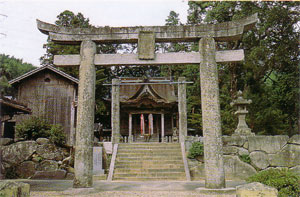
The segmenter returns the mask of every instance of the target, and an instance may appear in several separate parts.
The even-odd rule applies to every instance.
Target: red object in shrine
[[[140,124],[141,126],[141,135],[145,134],[144,133],[144,117],[142,113],[140,118],[141,120]]]

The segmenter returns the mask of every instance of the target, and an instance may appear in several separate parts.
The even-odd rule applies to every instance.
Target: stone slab
[[[276,136],[254,136],[248,137],[249,148],[249,152],[258,151],[263,151],[269,154],[274,154],[280,151],[284,145],[286,145],[289,139],[289,137],[285,135],[278,135]]]
[[[300,176],[300,165],[290,168],[291,171],[299,176]]]
[[[102,149],[104,148],[100,147],[93,147],[93,175],[99,175],[104,174],[104,172],[102,162]]]
[[[224,155],[224,162],[225,174],[226,180],[244,180],[250,176],[255,174],[256,172],[256,171],[251,165],[241,161],[238,156],[236,156]]]
[[[224,146],[238,146],[242,147],[245,143],[247,139],[245,136],[222,136],[222,139]]]
[[[2,154],[3,161],[11,165],[16,165],[24,161],[29,159],[32,154],[37,150],[38,144],[34,141],[26,141],[22,142],[19,142],[6,146],[3,147]]]
[[[270,165],[268,160],[268,156],[265,152],[259,151],[253,151],[255,152],[251,152],[249,156],[250,156],[251,162],[252,165],[257,168],[261,170],[264,169],[265,169]]]
[[[32,161],[26,161],[18,165],[16,169],[16,173],[17,173],[19,178],[28,178],[34,175],[36,171],[35,167],[36,167],[35,163]]]
[[[141,60],[153,60],[155,57],[155,33],[151,31],[140,31],[138,37],[138,58]]]
[[[0,196],[9,197],[29,197],[30,195],[30,185],[27,183],[25,183],[13,181],[2,180],[0,183]]]
[[[300,165],[300,145],[291,144],[287,144],[281,151],[275,154],[269,154],[269,162],[271,166],[282,167],[293,167],[299,165]]]
[[[238,149],[239,151],[238,147],[234,146],[224,146],[223,149],[223,154],[226,155],[234,154],[238,153]]]
[[[238,147],[238,154],[241,155],[249,155],[249,152],[246,148]]]
[[[199,53],[190,52],[188,53],[155,53],[155,60],[140,60],[137,54],[96,54],[95,57],[94,64],[100,66],[111,66],[132,65],[146,65],[144,66],[153,65],[175,65],[194,64],[198,64],[202,61]],[[244,60],[244,50],[227,50],[225,51],[216,51],[216,62],[236,62]],[[80,63],[80,55],[54,55],[54,64],[57,66],[78,66]]]
[[[36,171],[36,172],[32,178],[30,179],[42,179],[46,180],[53,179],[65,179],[67,172],[64,170],[57,170],[55,171]]]
[[[261,183],[256,182],[252,182],[254,183],[251,183],[239,186],[236,187],[236,196],[239,197],[277,197],[278,193],[277,189],[272,187],[267,186]]]
[[[229,188],[213,189],[204,188],[200,187],[202,188],[196,188],[195,190],[200,193],[198,194],[211,195],[234,195],[236,192],[236,188]]]
[[[35,141],[40,145],[47,144],[49,143],[49,139],[45,138],[39,138]]]
[[[93,28],[66,28],[47,23],[37,20],[37,26],[40,31],[48,35],[52,41],[61,42],[77,43],[83,40],[92,40],[96,42],[106,42],[108,41],[116,43],[124,43],[137,42],[139,31],[150,31],[155,32],[156,42],[168,42],[197,41],[201,38],[209,36],[209,37],[213,37],[218,41],[227,41],[240,39],[243,32],[253,27],[258,20],[257,14],[245,18],[233,21],[216,24],[187,25],[173,26],[148,26],[140,27],[142,26],[130,27],[108,27],[110,26]]]
[[[296,144],[300,145],[300,135],[296,135],[292,136],[289,140],[288,143],[295,144]]]
[[[112,154],[113,150],[113,147],[112,142],[103,142],[103,146],[105,151],[106,151],[107,154]]]

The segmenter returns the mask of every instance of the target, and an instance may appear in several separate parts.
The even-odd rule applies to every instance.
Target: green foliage
[[[251,163],[251,159],[249,155],[247,154],[243,154],[245,155],[241,155],[239,156],[240,160],[246,163],[250,164]]]
[[[299,48],[298,44],[299,32],[300,9],[300,5],[294,2],[197,2],[189,1],[188,20],[188,24],[196,24],[205,23],[212,24],[240,19],[258,12],[259,21],[254,29],[245,32],[241,41],[224,43],[220,42],[217,45],[218,50],[239,49],[245,49],[245,61],[238,63],[228,63],[218,64],[222,128],[223,134],[230,135],[236,127],[237,123],[237,119],[234,115],[234,110],[229,104],[236,96],[237,90],[242,90],[246,98],[252,100],[252,104],[248,107],[247,123],[254,133],[269,135],[287,134],[291,136],[298,131],[297,125],[299,106]],[[201,109],[200,104],[188,103],[188,109]],[[189,92],[188,97],[196,96],[195,92]],[[188,127],[195,126],[190,120]]]
[[[174,11],[170,11],[168,18],[165,20],[167,26],[174,25],[172,26],[176,25],[175,26],[180,24],[179,14]]]
[[[51,125],[48,122],[41,118],[33,116],[33,117],[30,118],[17,124],[15,128],[16,132],[16,137],[20,138],[24,138],[26,140],[35,140],[38,138],[45,138],[49,137],[49,132],[47,132],[51,129]]]
[[[230,105],[238,90],[242,90],[246,99],[252,99],[252,103],[248,108],[247,122],[252,131],[259,134],[273,135],[284,134],[293,135],[298,131],[297,126],[299,107],[298,95],[299,91],[299,48],[298,44],[299,32],[298,23],[300,19],[300,4],[293,2],[208,2],[200,2],[190,1],[189,6],[187,23],[192,25],[204,23],[211,24],[235,20],[258,13],[259,21],[253,29],[248,31],[243,34],[242,40],[233,42],[217,42],[217,50],[228,50],[245,49],[245,61],[237,63],[226,63],[218,64],[222,129],[223,134],[230,135],[237,126],[237,118],[234,114],[234,110]],[[165,76],[175,80],[182,76],[186,77],[187,81],[193,81],[195,84],[187,84],[187,94],[188,126],[196,131],[192,134],[202,134],[202,119],[199,65],[170,65],[161,67],[147,66],[140,67],[134,66],[130,67],[124,66],[110,68],[96,67],[96,119],[100,120],[102,115],[106,114],[110,110],[105,108],[103,98],[108,98],[110,93],[109,88],[101,86],[104,82],[108,82],[115,77]],[[47,53],[41,59],[43,64],[52,64],[53,55],[60,54],[78,54],[80,45],[59,45],[48,41],[45,46]],[[55,25],[67,27],[91,27],[89,20],[79,13],[77,15],[69,11],[65,11],[56,17]],[[156,44],[156,52],[183,52],[198,51],[198,42],[193,43],[162,43]],[[130,53],[136,51],[137,45],[133,44],[114,45],[110,44],[97,44],[97,53],[115,53],[119,51]],[[171,11],[165,20],[166,25],[173,26],[181,25],[178,13]],[[63,68],[66,72],[78,78],[78,70],[71,68]]]
[[[47,138],[53,143],[59,145],[64,145],[65,143],[65,135],[63,130],[61,126],[59,125],[52,125],[43,119],[42,118],[33,116],[34,117],[32,117],[17,124],[15,128],[16,132],[16,137],[20,138],[24,138],[26,140],[35,140],[38,138]]]
[[[40,162],[39,163],[44,160],[44,158],[40,156],[36,156],[38,157],[35,157],[36,161]]]
[[[51,125],[51,127],[49,131],[48,130],[49,138],[50,142],[51,142],[58,145],[64,145],[66,143],[65,139],[66,137],[62,127],[60,126],[62,125]]]
[[[278,195],[279,197],[283,197],[287,196],[296,197],[300,196],[300,177],[290,171],[291,170],[285,169],[270,169],[268,170],[262,171],[252,176],[247,179],[247,182],[259,182],[269,186],[274,187],[279,191]]]
[[[0,54],[0,94],[2,94],[6,95],[11,94],[10,87],[9,83],[7,82],[35,68],[32,64],[26,63],[23,62],[23,60],[12,57],[8,56],[10,55]]]
[[[191,159],[193,159],[197,157],[198,156],[202,156],[204,153],[204,147],[203,143],[199,142],[194,142],[191,147],[190,149],[187,157]]]

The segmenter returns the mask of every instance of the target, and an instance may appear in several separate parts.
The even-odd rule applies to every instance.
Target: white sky
[[[42,45],[46,43],[47,36],[38,31],[36,24],[36,18],[46,22],[54,24],[57,15],[65,10],[69,10],[76,14],[80,12],[87,18],[89,18],[92,25],[99,26],[115,26],[164,25],[169,12],[172,10],[178,13],[182,23],[186,22],[188,6],[188,0],[0,0],[0,14],[8,15],[5,17],[0,15],[0,33],[4,33],[6,36],[0,35],[0,52],[21,59],[25,62],[31,63],[36,66],[40,66],[39,59],[46,52]]]

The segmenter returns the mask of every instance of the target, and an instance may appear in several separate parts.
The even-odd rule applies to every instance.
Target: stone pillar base
[[[232,136],[255,136],[255,133],[251,132],[251,129],[249,128],[240,128],[236,129],[234,133],[233,132]]]

